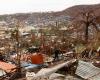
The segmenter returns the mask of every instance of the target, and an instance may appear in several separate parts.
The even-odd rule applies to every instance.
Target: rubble
[[[83,79],[94,80],[99,80],[100,78],[99,74],[100,76],[100,68],[98,68],[94,66],[93,65],[93,64],[89,62],[79,61],[78,66],[76,70],[76,73],[75,74],[83,78]]]
[[[0,76],[1,80],[80,80],[84,79],[93,80],[99,80],[100,78],[100,46],[97,50],[94,48],[86,47],[86,45],[82,47],[78,46],[75,49],[75,45],[66,41],[65,38],[65,36],[61,36],[61,40],[60,38],[59,40],[60,36],[55,34],[51,35],[49,33],[49,36],[44,36],[44,34],[40,28],[40,31],[36,33],[35,34],[30,31],[31,32],[27,32],[20,34],[20,32],[17,27],[15,28],[13,32],[13,36],[10,36],[10,38],[4,37],[5,38],[1,40],[2,42],[2,44],[0,46]],[[46,40],[45,42],[46,38],[48,38],[47,41]],[[10,32],[9,36],[11,34]],[[51,38],[49,37],[51,36]]]
[[[48,78],[49,80],[49,76],[57,71],[65,66],[68,66],[74,63],[75,61],[76,63],[76,59],[75,59],[65,62],[59,64],[50,68],[44,68],[39,71],[35,74],[34,73],[33,71],[33,73],[31,72],[30,71],[30,75],[31,73],[35,75],[33,77],[33,80],[36,79],[40,78],[44,79],[42,78]],[[41,80],[41,79],[40,79],[40,80]]]

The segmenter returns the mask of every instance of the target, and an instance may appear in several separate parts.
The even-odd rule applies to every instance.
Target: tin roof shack
[[[91,80],[100,80],[100,68],[96,67],[90,62],[79,61],[78,66],[76,70],[76,73],[74,73],[84,79]]]

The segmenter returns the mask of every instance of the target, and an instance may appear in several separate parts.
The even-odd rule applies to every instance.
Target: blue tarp
[[[26,69],[35,68],[40,66],[42,65],[37,64],[33,64],[26,62],[22,62],[21,65],[21,67],[24,67]]]

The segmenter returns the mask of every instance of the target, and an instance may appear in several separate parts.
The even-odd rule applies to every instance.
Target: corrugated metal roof
[[[91,80],[100,80],[100,72],[99,74],[94,76],[88,79]]]
[[[100,68],[98,68],[92,65],[93,64],[89,62],[79,61],[77,69],[75,74],[76,74],[81,77],[85,79],[95,80],[100,80],[100,76],[97,75],[100,75]],[[92,79],[92,78],[93,78],[94,79]]]

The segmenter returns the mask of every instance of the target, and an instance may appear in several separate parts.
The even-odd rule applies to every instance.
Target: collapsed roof
[[[79,61],[78,66],[76,70],[76,73],[75,74],[83,78],[83,79],[94,80],[100,80],[100,68],[96,67],[91,63],[89,62]]]

